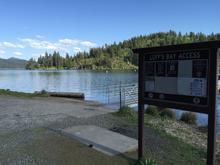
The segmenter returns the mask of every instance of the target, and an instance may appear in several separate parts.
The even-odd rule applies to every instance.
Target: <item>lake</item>
[[[26,70],[0,70],[0,89],[9,89],[14,91],[31,92],[44,90],[48,91],[65,92],[82,92],[85,94],[86,100],[92,100],[99,101],[103,103],[107,103],[108,97],[107,99],[107,94],[106,87],[115,84],[120,84],[118,83],[124,84],[137,83],[138,77],[137,72],[114,72],[92,71],[72,70],[50,71],[40,71],[32,70],[34,71]],[[198,123],[202,125],[207,125],[207,116],[203,114],[198,114]],[[218,117],[218,127],[220,130],[220,117]],[[218,106],[218,116],[220,116],[220,106]],[[178,116],[182,113],[178,111],[177,116]],[[218,102],[220,105],[220,99],[218,96]]]
[[[110,73],[94,71],[71,70],[49,71],[40,71],[32,70],[34,71],[26,70],[0,70],[0,89],[8,89],[16,91],[29,92],[41,91],[41,90],[61,92],[83,92],[87,100],[95,100],[105,102],[106,98],[106,87],[114,84],[118,84],[121,82],[122,84],[129,83],[137,83],[137,73],[133,72],[116,72]]]

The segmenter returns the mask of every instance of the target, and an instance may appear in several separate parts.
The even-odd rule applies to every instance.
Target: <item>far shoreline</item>
[[[91,69],[50,69],[46,68],[48,69],[41,68],[37,69],[33,69],[17,68],[0,68],[0,70],[16,70],[14,71],[19,70],[34,71],[84,71],[99,72],[107,72],[105,73],[111,72],[109,73],[118,72],[133,72],[137,73],[138,71],[138,69],[93,69],[95,70]]]
[[[82,71],[95,71],[106,72],[104,71],[113,72],[136,72],[139,70],[137,69],[63,69],[65,68],[61,69],[53,69],[55,68],[51,69],[49,68],[43,69],[45,68],[40,68],[38,69],[23,69],[26,70],[38,70],[43,71],[41,70],[54,71],[66,70],[69,71],[67,70]]]

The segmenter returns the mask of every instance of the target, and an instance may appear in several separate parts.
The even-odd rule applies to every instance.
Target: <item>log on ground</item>
[[[63,97],[68,98],[83,99],[84,101],[85,97],[84,93],[80,93],[66,92],[48,92],[49,96],[56,97]]]

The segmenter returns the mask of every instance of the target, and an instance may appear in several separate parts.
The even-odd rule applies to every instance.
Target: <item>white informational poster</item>
[[[191,92],[191,95],[194,96],[205,97],[206,95],[206,84],[207,86],[206,81],[206,79],[198,78],[194,78],[193,80],[192,78],[191,86],[191,90],[190,88]]]
[[[177,94],[182,95],[196,96],[201,97],[205,97],[206,95],[206,79],[202,78],[178,78],[178,89]]]

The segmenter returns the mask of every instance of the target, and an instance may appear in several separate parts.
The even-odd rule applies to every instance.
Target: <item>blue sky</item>
[[[109,44],[125,40],[135,36],[147,34],[154,32],[174,30],[178,32],[203,32],[207,34],[220,32],[220,0],[129,0],[0,0],[0,58],[8,58],[13,56],[19,58],[28,59],[32,57],[37,57],[46,51],[51,52],[57,50],[64,54],[68,51],[71,55],[79,51],[87,51],[92,47],[102,46],[106,43]]]

